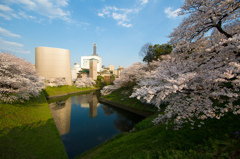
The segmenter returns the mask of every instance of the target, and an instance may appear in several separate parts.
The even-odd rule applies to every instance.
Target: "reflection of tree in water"
[[[49,103],[49,107],[51,107],[51,109],[58,110],[56,109],[61,109],[65,107],[66,101],[57,101],[59,102]]]
[[[137,123],[136,121],[133,121],[127,117],[119,113],[118,114],[118,110],[115,110],[115,109],[105,105],[101,105],[100,109],[101,108],[102,108],[104,112],[105,115],[111,115],[115,113],[116,113],[116,119],[114,121],[114,125],[116,129],[121,131],[122,132],[127,132],[131,130]]]
[[[100,108],[102,108],[104,112],[105,115],[110,115],[114,114],[115,110],[110,107],[103,105],[101,105]]]
[[[135,125],[136,123],[131,120],[130,120],[126,117],[122,115],[117,112],[116,114],[117,118],[114,120],[114,124],[115,128],[123,132],[127,132],[131,130]]]

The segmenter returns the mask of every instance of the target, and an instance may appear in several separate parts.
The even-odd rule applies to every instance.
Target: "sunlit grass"
[[[92,87],[94,88],[79,88],[75,86],[71,86],[65,85],[64,86],[54,87],[46,87],[44,92],[45,94],[45,96],[50,96],[61,95],[65,95],[69,93],[73,93],[83,91],[85,91],[97,89],[98,88]]]
[[[64,147],[57,129],[52,118],[48,105],[43,93],[39,97],[33,98],[29,101],[22,103],[5,104],[1,103],[0,108],[0,158],[67,158],[67,155],[65,151]]]

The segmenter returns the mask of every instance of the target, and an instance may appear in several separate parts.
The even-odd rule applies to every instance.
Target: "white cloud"
[[[128,24],[120,21],[119,23],[118,21],[118,25],[119,25],[129,28],[127,27],[132,27],[133,25],[132,24]]]
[[[174,8],[171,7],[169,7],[165,9],[164,12],[165,13],[166,13],[168,18],[176,18],[178,16],[178,12],[182,11],[181,10],[180,8],[173,11],[171,10]]]
[[[22,17],[26,19],[37,19],[37,17],[29,15],[27,15],[24,11],[20,11],[18,14]]]
[[[21,11],[18,13],[21,17],[29,19],[35,19],[35,16],[29,15],[30,12],[34,13],[34,12],[40,15],[50,18],[51,20],[54,19],[60,19],[64,20],[68,22],[71,22],[70,15],[70,11],[64,9],[68,4],[68,0],[53,0],[55,1],[49,0],[14,0],[16,1],[10,0],[9,3],[6,4],[11,5],[18,5],[18,8],[25,11]],[[3,17],[8,20],[11,20],[12,17],[15,17],[16,19],[16,15],[14,10],[9,7],[11,6],[0,5],[0,16]]]
[[[122,21],[126,21],[127,19],[127,15],[125,14],[120,14],[113,12],[112,15],[113,19]]]
[[[6,36],[9,37],[20,37],[22,36],[12,33],[9,31],[0,27],[0,35]]]
[[[2,17],[7,20],[11,20],[11,17],[5,14],[1,13],[0,12],[0,17]]]
[[[15,42],[3,41],[5,40],[0,39],[0,46],[3,48],[16,47],[23,47],[23,45]]]
[[[102,13],[98,13],[98,16],[103,17],[104,17],[104,14]]]
[[[140,0],[141,5],[144,5],[148,3],[150,1],[146,0]]]
[[[98,16],[103,17],[101,18],[109,17],[107,18],[112,18],[117,21],[117,24],[122,26],[125,27],[131,27],[133,26],[130,22],[134,14],[135,15],[140,12],[139,11],[143,9],[143,7],[150,1],[148,0],[136,0],[137,3],[131,8],[118,8],[114,6],[107,6],[100,11],[98,12]]]
[[[12,17],[16,18],[20,18],[14,13],[13,14],[14,10],[8,6],[0,4],[0,17],[2,17],[7,20],[11,20]]]
[[[135,11],[132,9],[122,8],[118,8],[114,6],[106,6],[102,11],[98,13],[98,16],[105,18],[106,17],[112,18],[117,21],[117,24],[122,26],[124,27],[128,27],[132,26],[132,24],[128,24],[125,22],[131,21],[128,18],[130,13],[132,13]]]
[[[9,7],[5,5],[0,4],[0,10],[6,12],[10,12],[14,10]]]
[[[6,51],[8,51],[14,53],[18,53],[29,54],[30,52],[31,51],[27,51],[23,50],[24,45],[23,45],[19,43],[6,41],[0,38],[0,46],[1,50]]]

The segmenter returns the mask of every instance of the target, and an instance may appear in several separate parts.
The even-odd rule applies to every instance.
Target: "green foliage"
[[[157,114],[155,114],[143,120],[139,123],[135,125],[135,127],[136,131],[140,131],[145,129],[150,128],[154,126],[154,123],[151,121],[157,117]]]
[[[104,77],[99,75],[97,77],[97,81],[103,82],[104,81]]]
[[[104,88],[102,87],[106,86],[106,84],[104,80],[104,77],[99,75],[97,77],[96,83],[96,87],[99,88]]]
[[[96,85],[97,88],[103,88],[105,86],[113,84],[114,79],[115,81],[115,76],[113,75],[110,77],[110,81],[105,80],[107,81],[105,81],[103,76],[99,76],[101,75],[97,76]]]
[[[0,158],[68,158],[66,153],[64,147],[57,129],[52,118],[49,108],[43,93],[38,97],[32,98],[28,101],[24,103],[4,104],[0,104]]]
[[[154,60],[158,60],[159,59],[161,55],[166,55],[171,53],[173,48],[172,47],[172,46],[168,44],[164,44],[160,45],[161,44],[156,44],[153,46],[154,45],[149,45],[148,50],[143,59],[143,62],[145,62],[149,63]]]
[[[110,78],[111,82],[112,84],[115,79],[115,75],[113,73]]]

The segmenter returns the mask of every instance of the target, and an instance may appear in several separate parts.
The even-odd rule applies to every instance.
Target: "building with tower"
[[[89,70],[90,63],[90,59],[96,59],[97,61],[97,72],[100,72],[102,68],[102,59],[101,57],[97,55],[97,45],[95,44],[93,44],[93,52],[91,56],[81,56],[81,69],[84,70]]]

